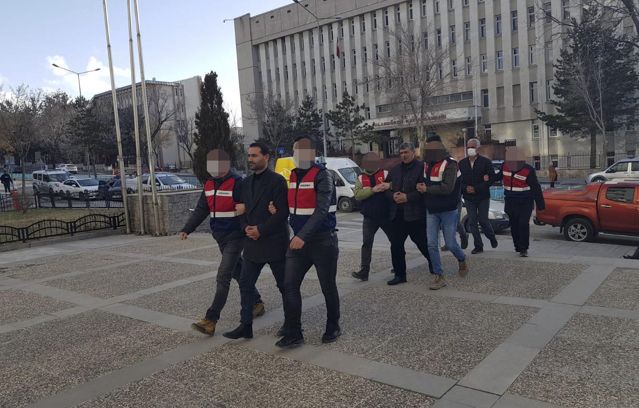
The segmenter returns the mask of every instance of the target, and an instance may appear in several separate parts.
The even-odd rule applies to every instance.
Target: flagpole
[[[121,183],[121,191],[123,202],[125,223],[127,235],[131,232],[129,219],[129,215],[127,201],[126,180],[126,176],[123,157],[123,152],[119,120],[115,82],[110,39],[108,16],[107,0],[103,0],[103,6],[106,38],[108,59],[112,94],[112,99],[115,125],[119,167]]]

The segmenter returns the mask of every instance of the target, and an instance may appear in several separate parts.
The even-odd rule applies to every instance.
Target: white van
[[[326,168],[331,172],[336,186],[337,204],[338,210],[345,212],[351,212],[357,207],[357,203],[354,197],[354,188],[361,171],[357,164],[349,158],[345,158],[325,157],[327,158],[317,157],[316,162],[325,164]]]
[[[53,194],[59,192],[61,189],[63,182],[70,178],[69,172],[58,170],[40,170],[38,171],[34,171],[32,175],[33,179],[32,184],[34,192],[44,194],[48,193]]]

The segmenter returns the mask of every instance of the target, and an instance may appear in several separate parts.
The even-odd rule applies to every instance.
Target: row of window
[[[537,81],[528,82],[529,98],[528,102],[531,104],[535,104],[539,102],[538,87]],[[522,102],[521,91],[521,84],[514,84],[512,87],[512,106],[521,106]],[[496,106],[499,108],[505,107],[505,90],[503,86],[496,88]],[[481,103],[483,107],[490,107],[489,93],[488,89],[481,89]],[[550,101],[552,97],[552,81],[547,79],[545,86],[545,101]]]

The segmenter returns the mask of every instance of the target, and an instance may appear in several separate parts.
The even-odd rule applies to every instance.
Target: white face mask
[[[475,157],[477,154],[477,149],[475,148],[468,148],[467,150],[468,156],[473,157]]]

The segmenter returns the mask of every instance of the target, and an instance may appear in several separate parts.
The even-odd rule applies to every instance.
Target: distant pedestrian
[[[550,183],[550,187],[553,188],[555,187],[555,184],[558,180],[558,174],[557,169],[554,163],[555,162],[551,162],[548,169],[548,174]]]
[[[6,169],[4,169],[3,173],[0,177],[0,182],[3,184],[5,193],[10,193],[11,191],[11,185],[15,184],[14,183],[12,178],[10,174],[8,173]]]

